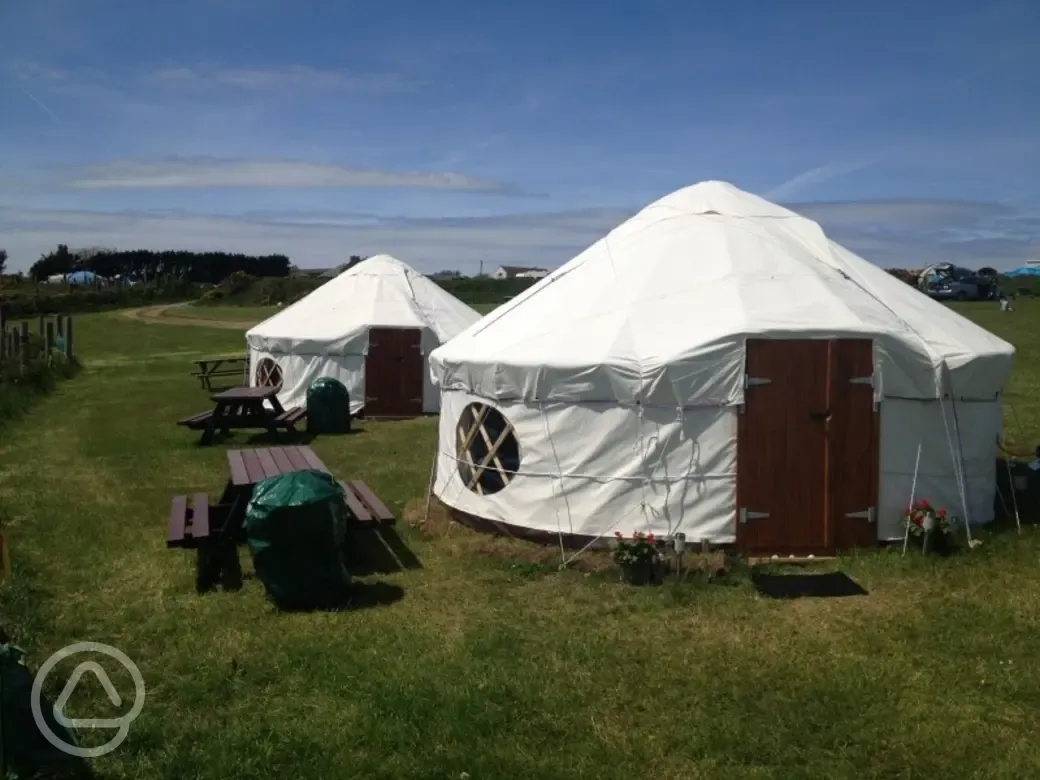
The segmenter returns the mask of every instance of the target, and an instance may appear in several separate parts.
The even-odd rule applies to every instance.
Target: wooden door
[[[364,414],[366,418],[402,418],[420,416],[423,411],[424,368],[425,362],[421,347],[421,330],[404,328],[372,328],[369,332],[369,346],[365,367],[365,399]]]
[[[738,420],[737,545],[752,554],[819,555],[876,541],[874,511],[877,480],[877,428],[872,389],[873,353],[871,340],[753,340],[747,340],[745,405]]]

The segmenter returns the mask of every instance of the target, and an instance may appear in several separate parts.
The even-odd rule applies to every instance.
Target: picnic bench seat
[[[167,548],[191,548],[196,546],[200,540],[209,540],[211,528],[209,496],[205,493],[195,493],[189,505],[189,497],[185,495],[174,496],[171,503],[167,541]]]
[[[213,410],[206,411],[178,421],[177,424],[188,428],[192,430],[203,430],[208,424],[213,415]]]
[[[293,407],[279,414],[275,419],[277,425],[292,428],[298,422],[306,417],[307,413],[306,409],[301,407]]]
[[[365,526],[377,526],[394,523],[394,515],[371,490],[365,483],[359,480],[339,481],[339,483],[344,490],[346,504],[360,525]]]

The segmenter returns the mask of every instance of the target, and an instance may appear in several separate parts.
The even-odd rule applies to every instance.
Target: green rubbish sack
[[[0,778],[32,777],[46,770],[77,765],[81,760],[61,750],[47,739],[37,725],[32,711],[31,694],[34,677],[23,663],[24,651],[12,644],[0,644]],[[41,696],[41,714],[53,735],[68,745],[79,746],[74,734],[54,719],[53,704]]]
[[[338,380],[328,377],[323,377],[316,380],[309,386],[306,396],[307,420],[307,432],[314,434],[326,434],[349,433],[351,426],[350,399],[348,389]]]
[[[343,558],[348,523],[353,519],[345,501],[344,488],[330,475],[315,469],[284,474],[261,481],[255,486],[246,513],[246,536],[257,577],[262,581],[269,597],[281,609],[311,609],[337,606],[344,602],[350,586],[350,577]]]

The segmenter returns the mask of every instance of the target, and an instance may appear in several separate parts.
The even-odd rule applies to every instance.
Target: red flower
[[[647,542],[652,545],[655,541],[655,537],[653,533],[649,534],[647,538]]]
[[[947,510],[945,509],[939,509],[936,513],[939,518],[945,518],[947,515]]]
[[[929,505],[928,500],[922,499],[917,502],[917,508],[922,509],[928,509]]]
[[[916,512],[912,515],[911,519],[914,524],[918,526],[923,526],[923,516],[920,512]]]

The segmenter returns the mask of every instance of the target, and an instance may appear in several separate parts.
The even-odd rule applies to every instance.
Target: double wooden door
[[[876,510],[877,505],[879,417],[873,390],[873,342],[868,339],[798,340],[753,339],[747,341],[745,402],[738,421],[737,547],[758,555],[826,555],[845,549],[877,545]]]
[[[365,397],[364,414],[366,418],[404,418],[420,416],[423,412],[423,402],[425,359],[422,350],[422,330],[414,328],[371,328],[369,332],[369,345],[365,365]]]

